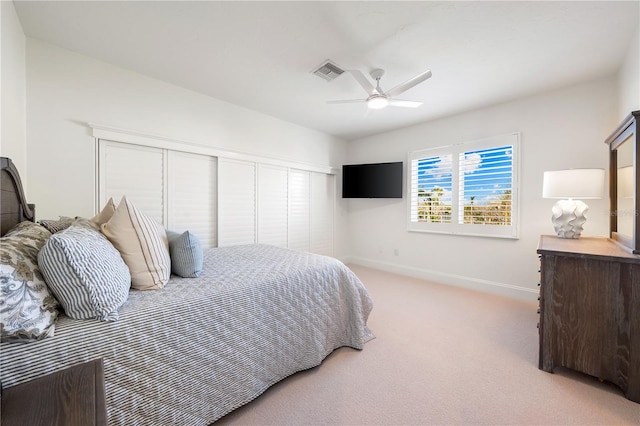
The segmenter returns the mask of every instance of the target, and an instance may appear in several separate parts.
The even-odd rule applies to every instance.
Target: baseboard
[[[357,257],[345,257],[342,261],[346,264],[354,264],[370,268],[426,280],[459,287],[501,295],[527,301],[535,301],[540,293],[537,290],[508,284],[438,271],[428,269],[412,267],[393,263]]]

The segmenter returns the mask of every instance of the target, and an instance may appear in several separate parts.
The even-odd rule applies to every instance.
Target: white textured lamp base
[[[552,208],[552,221],[558,237],[563,238],[571,238],[575,239],[579,238],[583,229],[583,225],[586,221],[586,213],[588,210],[588,206],[583,202],[579,200],[567,199],[569,200],[559,200]]]

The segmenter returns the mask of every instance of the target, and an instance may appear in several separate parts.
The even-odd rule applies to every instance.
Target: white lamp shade
[[[543,187],[543,198],[560,199],[565,199],[569,198],[576,199],[595,199],[602,198],[604,192],[605,178],[605,173],[604,169],[570,169],[566,170],[548,171],[544,172]]]
[[[633,166],[626,166],[618,169],[618,179],[617,183],[618,191],[618,197],[623,198],[633,198],[634,191],[633,190]]]

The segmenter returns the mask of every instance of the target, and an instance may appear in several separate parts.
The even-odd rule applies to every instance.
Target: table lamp
[[[552,223],[559,238],[579,238],[586,220],[587,205],[581,200],[602,198],[604,191],[604,179],[605,173],[604,169],[571,169],[567,170],[545,171],[543,182],[543,198],[560,199],[552,208]]]

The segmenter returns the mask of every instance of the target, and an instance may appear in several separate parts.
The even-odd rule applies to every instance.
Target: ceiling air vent
[[[313,74],[318,76],[328,81],[332,81],[339,76],[345,71],[339,67],[331,61],[327,60],[322,65],[312,72]]]

